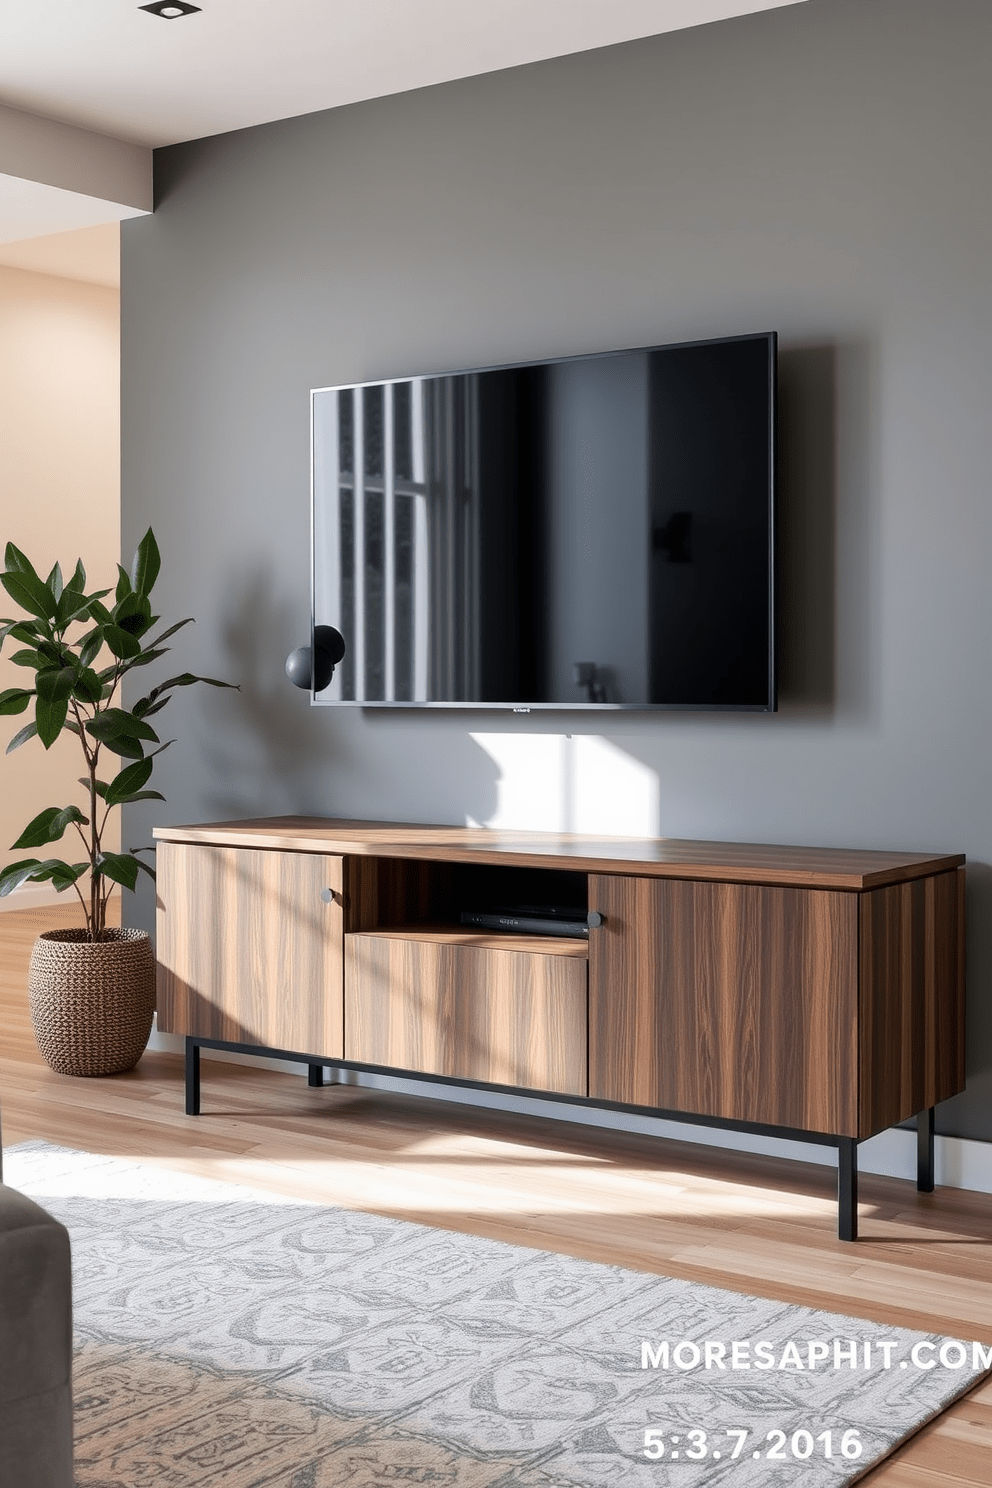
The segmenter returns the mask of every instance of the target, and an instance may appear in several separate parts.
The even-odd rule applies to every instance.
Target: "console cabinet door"
[[[343,1056],[343,857],[317,854],[243,849],[195,844],[160,843],[157,852],[158,926],[158,1022],[163,1030],[334,1058]],[[329,888],[336,895],[330,903],[320,897]]]
[[[590,933],[590,1097],[630,1104],[835,1134],[858,1134],[858,894],[835,891],[594,875],[590,879],[589,905],[604,915],[605,923]]]

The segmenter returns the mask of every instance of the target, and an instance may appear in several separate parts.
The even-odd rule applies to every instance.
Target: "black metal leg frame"
[[[838,1153],[838,1239],[855,1242],[858,1232],[858,1139],[720,1120],[677,1112],[658,1111],[659,1116],[692,1124],[712,1126],[836,1146]],[[379,1068],[337,1060],[331,1062],[293,1051],[278,1050],[197,1037],[187,1036],[185,1040],[185,1069],[186,1115],[199,1116],[201,1107],[200,1052],[202,1046],[308,1064],[308,1086],[316,1089],[324,1085],[324,1066],[363,1069]],[[917,1114],[917,1189],[922,1192],[932,1192],[934,1188],[934,1107]],[[403,1077],[424,1079],[437,1083],[472,1087],[473,1082],[420,1075],[416,1072],[390,1071]],[[547,1096],[549,1103],[570,1097]],[[604,1107],[620,1109],[607,1102],[593,1102]]]
[[[185,1114],[197,1117],[201,1111],[200,1049],[204,1047],[279,1059],[308,1065],[308,1087],[319,1088],[324,1085],[324,1069],[327,1061],[317,1061],[313,1056],[303,1055],[297,1052],[278,1050],[257,1046],[190,1036],[184,1036],[185,1060]]]
[[[837,1140],[838,1150],[838,1235],[841,1240],[853,1241],[857,1239],[858,1193],[857,1140],[840,1136]],[[930,1106],[917,1114],[917,1190],[924,1193],[932,1193],[935,1185],[934,1171],[935,1108]]]
[[[931,1106],[917,1114],[917,1187],[920,1192],[932,1193],[935,1185],[934,1174],[934,1158],[935,1108]]]
[[[838,1153],[838,1239],[854,1242],[857,1238],[858,1212],[858,1191],[857,1138],[839,1137],[837,1141]]]
[[[185,1111],[188,1116],[199,1116],[201,1107],[200,1054],[200,1043],[187,1035],[185,1039]]]

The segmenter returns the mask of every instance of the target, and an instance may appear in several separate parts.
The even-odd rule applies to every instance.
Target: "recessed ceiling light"
[[[188,3],[184,0],[155,0],[155,3],[138,6],[138,8],[166,19],[176,19],[201,10],[201,7]]]

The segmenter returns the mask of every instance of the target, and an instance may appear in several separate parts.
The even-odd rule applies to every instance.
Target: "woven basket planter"
[[[105,1076],[129,1071],[137,1064],[149,1038],[155,1004],[155,963],[149,935],[142,930],[113,928],[105,941],[90,942],[82,929],[55,930],[41,934],[32,951],[29,977],[30,1011],[37,1044],[47,1063],[58,1073],[77,1076]]]

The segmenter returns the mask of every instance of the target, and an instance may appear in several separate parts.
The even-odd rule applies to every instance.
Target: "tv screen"
[[[776,706],[774,608],[776,337],[772,333],[317,390],[312,395],[313,624],[334,626],[344,636],[345,654],[315,702],[412,707],[773,710]]]

